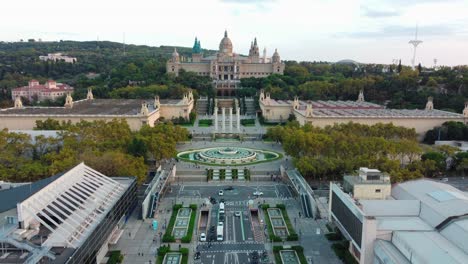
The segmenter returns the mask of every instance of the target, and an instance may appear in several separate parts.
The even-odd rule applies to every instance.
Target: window
[[[375,193],[381,193],[381,189],[375,189]]]
[[[228,79],[228,75],[226,73],[224,76],[224,80],[227,80]]]

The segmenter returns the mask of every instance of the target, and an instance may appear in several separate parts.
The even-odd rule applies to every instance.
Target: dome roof
[[[227,31],[225,31],[224,37],[221,41],[219,47],[219,52],[222,53],[228,54],[232,54],[232,43],[227,34]]]

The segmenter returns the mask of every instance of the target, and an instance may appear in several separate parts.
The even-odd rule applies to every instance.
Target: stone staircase
[[[254,99],[251,97],[249,98],[245,98],[246,111],[245,115],[255,115],[256,112]]]
[[[197,101],[196,107],[197,115],[206,115],[208,112],[208,97],[200,97]]]

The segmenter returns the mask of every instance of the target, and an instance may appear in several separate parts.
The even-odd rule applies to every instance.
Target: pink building
[[[48,80],[45,84],[41,85],[38,81],[33,79],[29,81],[28,86],[25,86],[12,89],[12,100],[15,100],[16,96],[27,98],[30,100],[33,100],[37,98],[38,101],[46,100],[47,99],[54,100],[58,98],[74,91],[74,88],[66,84],[57,83],[53,80]]]

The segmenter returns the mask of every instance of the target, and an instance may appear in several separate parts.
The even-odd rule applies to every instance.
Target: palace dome
[[[219,47],[219,52],[222,53],[231,55],[232,53],[233,48],[232,43],[227,34],[227,30],[226,32],[225,30],[224,37],[221,41]]]

